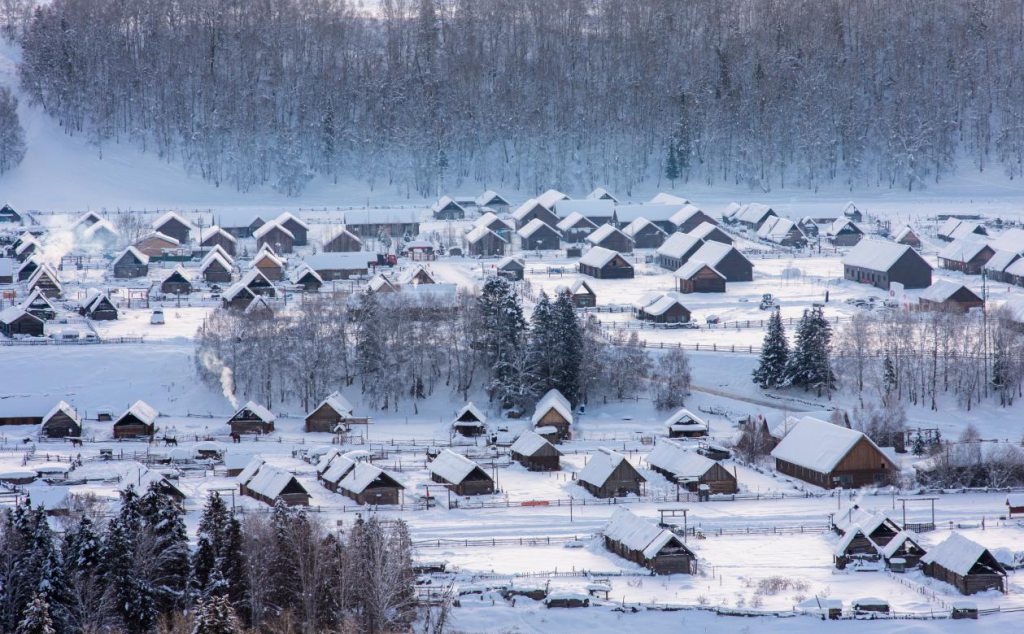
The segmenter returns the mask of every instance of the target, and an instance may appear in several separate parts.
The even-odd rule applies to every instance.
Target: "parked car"
[[[165,324],[165,319],[163,311],[161,309],[157,309],[153,311],[150,322],[153,325],[161,325]]]

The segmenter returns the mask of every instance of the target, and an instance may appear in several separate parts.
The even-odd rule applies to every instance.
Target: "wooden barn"
[[[592,308],[596,306],[596,294],[587,282],[583,278],[578,278],[568,285],[561,285],[556,288],[556,295],[569,295],[574,307],[579,308]]]
[[[339,392],[334,392],[326,398],[311,412],[305,417],[305,432],[326,432],[331,433],[335,432],[341,427],[354,424],[369,424],[369,418],[355,418],[354,409],[350,402]]]
[[[46,321],[55,319],[57,314],[56,308],[50,300],[38,288],[31,293],[27,299],[20,304],[21,308],[45,322]]]
[[[992,257],[986,263],[983,269],[988,279],[997,282],[1014,283],[1013,276],[1010,271],[1010,267],[1017,263],[1021,257],[1018,252],[997,249]],[[1019,265],[1013,270],[1018,271],[1019,267],[1024,265]]]
[[[880,546],[887,546],[901,531],[901,527],[884,512],[880,511],[868,511],[855,504],[840,509],[832,517],[833,530],[842,536],[854,528],[860,528],[872,542]]]
[[[771,453],[776,462],[776,469],[781,473],[827,489],[839,486],[847,489],[868,486],[882,486],[891,483],[898,473],[898,466],[869,438],[860,432],[809,417],[803,417],[789,432]]]
[[[535,199],[531,198],[518,207],[511,215],[511,219],[515,222],[516,229],[521,229],[525,227],[534,220],[539,220],[552,227],[559,222],[559,218],[550,209],[539,202]]]
[[[749,203],[735,208],[735,213],[733,213],[729,219],[744,226],[748,229],[756,232],[765,221],[772,217],[777,217],[778,214],[770,207],[766,205],[758,203]]]
[[[18,224],[22,222],[23,218],[9,203],[5,203],[0,209],[0,223],[7,223]]]
[[[1006,593],[1006,570],[985,547],[965,537],[959,533],[953,533],[941,543],[927,551],[920,560],[925,575],[953,585],[961,594],[970,595],[993,589]]]
[[[333,492],[339,492],[340,482],[355,468],[359,456],[354,452],[342,454],[332,447],[332,450],[321,459],[317,466],[318,478],[323,486]]]
[[[174,295],[186,295],[192,292],[192,285],[189,274],[184,268],[179,265],[161,282],[160,288],[162,293]]]
[[[864,232],[852,221],[846,217],[841,217],[836,219],[827,232],[827,236],[833,245],[840,247],[853,246],[860,242],[864,237]]]
[[[82,432],[81,422],[75,409],[62,400],[51,409],[42,419],[40,426],[40,435],[49,438],[80,437]]]
[[[689,410],[685,408],[680,408],[667,418],[664,424],[668,432],[669,438],[692,438],[707,437],[709,429],[708,424],[702,419],[694,414]]]
[[[584,197],[589,200],[608,200],[617,203],[619,200],[603,187],[597,187]]]
[[[507,241],[514,230],[514,223],[501,218],[491,210],[485,213],[473,223],[473,228],[485,227],[497,234]]]
[[[90,289],[79,307],[79,314],[95,321],[105,321],[118,319],[118,313],[117,309],[109,298],[106,293],[96,289]]]
[[[706,224],[714,227],[718,224],[716,220],[695,206],[688,204],[670,217],[670,222],[675,228],[675,232],[691,233],[699,227]]]
[[[904,570],[917,567],[926,551],[917,540],[916,535],[909,531],[900,531],[885,545],[880,547],[879,551],[887,566],[891,568],[893,559],[902,559]]]
[[[285,254],[292,253],[296,242],[294,234],[274,220],[263,225],[253,233],[259,247],[268,246],[273,249],[274,254]]]
[[[251,476],[244,470],[239,476],[240,494],[259,500],[273,507],[279,500],[290,506],[308,506],[310,494],[294,475],[281,469],[262,462]]]
[[[200,246],[206,249],[211,249],[218,246],[227,254],[232,257],[236,256],[237,248],[237,240],[235,236],[221,227],[215,225],[204,229],[200,233]]]
[[[881,559],[881,555],[876,544],[870,540],[862,529],[855,524],[840,538],[834,549],[834,563],[836,568],[841,570],[850,565],[859,566],[867,563],[876,562]]]
[[[471,401],[460,409],[457,413],[451,424],[453,431],[464,437],[475,437],[485,435],[487,430],[486,425],[487,418]]]
[[[461,496],[484,495],[493,494],[495,489],[493,479],[481,467],[464,456],[449,449],[444,449],[428,465],[432,481],[446,485],[453,493]]]
[[[702,261],[692,259],[675,271],[674,276],[677,281],[677,288],[680,293],[726,293],[726,277],[713,267]]]
[[[687,235],[706,241],[713,241],[725,244],[732,245],[734,241],[733,238],[723,231],[717,224],[713,224],[708,222],[704,222],[688,232]]]
[[[932,266],[916,251],[912,247],[885,241],[865,239],[852,248],[841,260],[844,270],[844,279],[861,283],[868,283],[884,290],[889,290],[890,282],[898,282],[908,289],[924,289],[932,284]]]
[[[461,220],[465,218],[466,214],[465,209],[459,204],[451,198],[447,196],[443,196],[431,206],[430,211],[435,220]]]
[[[965,285],[947,280],[939,280],[923,291],[919,297],[919,305],[922,310],[939,310],[963,313],[967,312],[972,308],[979,308],[984,306],[984,300]]]
[[[274,281],[280,281],[284,279],[285,275],[285,265],[283,260],[268,246],[263,246],[253,259],[253,268],[258,269],[267,280]]]
[[[148,273],[148,265],[151,258],[137,249],[133,246],[129,246],[128,248],[115,258],[111,266],[114,278],[132,278],[145,277]]]
[[[560,471],[560,458],[562,454],[550,441],[531,430],[525,430],[510,447],[511,459],[519,463],[531,471]]]
[[[525,273],[525,263],[522,259],[509,256],[500,260],[495,266],[497,273],[511,281],[520,281],[524,279]]]
[[[1005,501],[1007,508],[1009,518],[1012,519],[1014,515],[1024,515],[1024,494],[1017,493],[1015,494],[1008,494]]]
[[[303,262],[291,272],[289,277],[291,284],[300,288],[302,292],[311,293],[318,292],[323,285],[324,281],[320,274],[311,268],[307,263]]]
[[[697,555],[686,546],[676,534],[636,515],[624,508],[618,508],[602,531],[602,536],[607,549],[621,557],[651,570],[656,574],[696,574]]]
[[[157,232],[153,232],[139,239],[134,245],[137,250],[152,258],[163,258],[170,255],[176,255],[181,248],[181,244],[173,237]]]
[[[632,238],[619,229],[614,225],[609,223],[601,226],[585,238],[585,241],[594,247],[598,247],[622,253],[632,253],[634,246],[634,242]]]
[[[139,399],[113,422],[113,435],[114,439],[148,437],[152,437],[155,431],[155,422],[159,414],[155,409],[143,401]]]
[[[561,240],[561,236],[557,229],[538,218],[534,218],[521,228],[517,232],[521,240],[520,244],[521,250],[527,251],[536,250],[556,250],[560,248]]]
[[[506,252],[508,245],[507,240],[492,230],[485,226],[478,226],[467,233],[464,237],[466,254],[481,257],[490,257],[503,256]]]
[[[986,264],[995,254],[995,250],[990,244],[975,236],[956,239],[939,252],[938,259],[940,268],[971,274],[980,274]]]
[[[153,228],[155,232],[171,237],[179,244],[188,244],[190,240],[191,232],[195,227],[192,223],[178,214],[172,211],[168,211],[159,217],[153,224]]]
[[[21,240],[19,245],[14,248],[14,254],[16,261],[23,262],[30,257],[39,251],[39,243],[33,236],[29,235],[25,239]]]
[[[21,307],[11,306],[0,312],[0,334],[10,338],[21,336],[41,337],[44,333],[44,320]]]
[[[63,287],[56,273],[49,265],[44,263],[38,266],[26,283],[26,290],[30,293],[38,289],[48,298],[60,298],[63,292]]]
[[[575,211],[559,221],[556,227],[562,234],[567,242],[573,244],[579,243],[583,241],[597,229],[598,225],[591,219],[577,211]]]
[[[30,257],[29,259],[19,264],[13,276],[13,281],[22,282],[29,280],[41,267],[41,260],[35,257]]]
[[[709,265],[724,276],[728,282],[748,282],[753,280],[753,263],[747,258],[734,246],[714,241],[709,241],[704,243],[690,256],[690,260],[702,261]]]
[[[363,242],[361,238],[344,226],[341,226],[337,233],[323,244],[323,252],[359,252],[363,250]]]
[[[416,237],[420,232],[420,227],[422,210],[416,209],[393,209],[371,209],[351,210],[344,212],[343,221],[347,229],[360,236],[364,241],[368,239],[374,239],[386,234],[394,239],[399,239],[405,236]]]
[[[908,226],[904,226],[893,233],[893,241],[899,244],[907,245],[919,249],[922,245],[921,241],[915,232]]]
[[[491,190],[487,190],[473,201],[479,209],[490,209],[497,213],[507,213],[510,208],[510,202],[495,191]]]
[[[218,252],[215,251],[210,253],[202,260],[198,269],[204,280],[210,284],[220,284],[232,282],[232,264]]]
[[[366,462],[358,462],[338,484],[338,492],[353,500],[359,505],[399,505],[402,501],[402,494],[404,487],[392,476],[383,470]]]
[[[987,229],[983,226],[977,223],[953,217],[948,217],[938,231],[938,236],[942,241],[951,242],[959,238],[974,236],[988,236]]]
[[[656,291],[652,291],[645,294],[633,304],[636,318],[643,321],[661,324],[672,324],[689,322],[692,313],[683,303],[679,293],[673,292],[664,293]]]
[[[268,434],[274,431],[274,425],[276,417],[268,410],[250,400],[227,421],[233,434]]]
[[[607,448],[601,447],[593,454],[578,474],[578,482],[583,488],[596,497],[601,498],[624,497],[632,494],[638,496],[642,494],[642,485],[647,481],[629,462],[625,456]]]
[[[293,246],[308,246],[309,225],[290,212],[282,212],[273,222],[279,225],[292,234],[293,238]]]
[[[660,227],[645,218],[638,218],[623,228],[622,232],[632,240],[632,244],[633,248],[655,249],[661,246],[669,235]]]
[[[773,217],[763,223],[757,233],[757,238],[786,247],[802,248],[807,245],[808,240],[801,226],[786,218]]]
[[[634,267],[619,252],[602,247],[594,246],[578,260],[579,273],[590,276],[599,279],[632,279],[634,275]]]
[[[738,492],[737,478],[718,462],[701,455],[695,451],[691,451],[675,441],[661,438],[647,457],[647,461],[650,468],[664,476],[671,482],[677,483],[691,492],[698,492],[700,485],[706,485],[711,494],[733,494]]]
[[[675,271],[688,262],[691,257],[705,244],[704,240],[695,236],[683,233],[674,233],[656,250],[656,261],[660,267],[670,270]]]
[[[535,430],[543,428],[552,428],[556,430],[552,439],[554,443],[571,437],[571,428],[573,424],[573,415],[571,405],[558,389],[551,389],[537,402],[531,422]]]
[[[308,255],[303,259],[303,263],[316,272],[324,281],[343,280],[367,275],[370,267],[369,263],[371,259],[375,259],[374,254],[367,252],[336,252],[334,253],[321,253]]]

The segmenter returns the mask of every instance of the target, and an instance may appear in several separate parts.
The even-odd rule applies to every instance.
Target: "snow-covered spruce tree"
[[[753,381],[763,389],[784,387],[787,383],[787,367],[789,360],[789,347],[782,322],[780,310],[776,309],[770,317],[767,331],[764,338],[758,366],[753,373]]]
[[[664,175],[670,182],[674,189],[675,181],[679,178],[680,174],[676,148],[674,143],[669,143]]]
[[[485,283],[479,300],[483,331],[480,333],[486,364],[490,369],[489,393],[504,406],[517,405],[516,399],[526,391],[523,384],[526,378],[521,371],[527,325],[519,299],[508,280],[502,277],[493,277]]]
[[[156,619],[156,610],[153,598],[154,592],[144,575],[143,569],[149,565],[139,555],[139,548],[143,541],[141,516],[138,499],[133,487],[129,487],[122,495],[121,511],[108,525],[102,549],[102,563],[99,573],[103,576],[114,599],[116,616],[122,629],[130,634],[144,634],[150,631]]]
[[[666,410],[675,409],[684,405],[685,397],[689,394],[691,379],[690,367],[687,355],[682,349],[673,349],[662,355],[657,362],[657,370],[653,379],[654,405],[660,410]]]
[[[184,510],[155,482],[140,500],[140,505],[145,527],[152,539],[152,551],[154,559],[150,563],[149,581],[153,588],[155,605],[158,613],[167,613],[186,604],[186,593],[190,570],[190,552],[187,532],[184,521]]]
[[[31,553],[25,567],[25,575],[31,579],[35,586],[36,593],[45,599],[54,628],[61,632],[66,631],[68,623],[68,608],[70,603],[66,577],[58,549],[46,515],[40,508],[32,512],[33,527],[32,532]]]
[[[239,523],[231,515],[222,497],[217,492],[210,492],[197,532],[197,547],[191,558],[191,578],[192,592],[198,596],[227,595],[237,604],[243,597],[245,586],[243,571],[241,534]]]
[[[382,328],[382,309],[376,293],[365,293],[360,296],[360,304],[356,316],[356,343],[355,347],[356,367],[361,379],[361,389],[370,401],[384,405],[386,400],[385,375],[392,370],[387,367],[386,334]]]
[[[816,389],[819,395],[824,391],[830,394],[835,386],[835,377],[831,365],[831,326],[823,315],[821,307],[815,307],[805,311],[797,328],[794,350],[790,357],[787,374],[789,382],[793,385],[802,387],[806,390]]]
[[[25,157],[27,150],[24,130],[17,114],[18,100],[7,87],[0,87],[0,175],[18,166]]]
[[[535,384],[533,388],[537,394],[543,394],[555,385],[556,362],[555,355],[555,332],[553,308],[546,293],[542,291],[530,319],[528,346],[528,361]]]
[[[44,593],[39,592],[34,595],[28,605],[20,622],[16,631],[19,634],[58,634],[55,628],[49,612],[49,606]]]
[[[583,327],[572,303],[571,296],[567,293],[563,293],[557,299],[552,309],[553,347],[554,356],[552,364],[554,368],[552,387],[557,388],[574,407],[581,401],[582,366],[584,351]]]
[[[238,634],[243,630],[227,596],[212,595],[201,600],[196,608],[195,624],[191,634]]]

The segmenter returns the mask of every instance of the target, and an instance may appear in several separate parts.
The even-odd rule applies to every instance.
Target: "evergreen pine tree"
[[[787,362],[786,381],[793,386],[806,387],[809,380],[809,368],[810,362],[809,358],[811,343],[813,337],[811,321],[809,311],[805,310],[796,328],[794,340],[794,346]]]
[[[56,634],[57,631],[50,616],[49,609],[45,594],[41,593],[36,593],[32,598],[25,611],[24,616],[18,626],[17,630],[17,634]]]
[[[582,384],[582,359],[584,352],[583,326],[575,311],[570,294],[564,293],[559,296],[554,305],[552,312],[552,326],[554,330],[553,347],[555,354],[553,366],[555,367],[553,387],[557,388],[574,407],[581,401]]]
[[[680,174],[676,148],[674,143],[669,143],[668,156],[666,161],[665,174],[665,178],[669,180],[674,188],[675,181],[679,178]]]
[[[123,504],[121,514],[109,523],[103,546],[102,565],[100,571],[104,576],[113,594],[115,610],[121,622],[121,627],[131,634],[142,634],[150,631],[154,623],[156,615],[152,589],[141,575],[139,563],[136,559],[141,527],[136,522],[136,517],[131,505]],[[137,495],[133,501],[125,500],[137,507]]]
[[[100,537],[96,531],[93,521],[87,516],[83,516],[74,529],[65,538],[63,545],[63,558],[65,569],[70,573],[82,571],[92,571],[100,565],[102,545]]]
[[[480,299],[484,352],[491,378],[487,391],[504,405],[513,405],[530,391],[530,378],[525,366],[525,336],[527,325],[519,299],[508,280],[503,277],[494,277],[485,282]]]
[[[535,382],[534,391],[539,394],[545,392],[553,387],[555,382],[555,364],[553,344],[553,336],[554,331],[552,306],[546,293],[542,291],[530,319],[528,357],[528,362]]]
[[[922,437],[919,432],[914,438],[911,449],[912,453],[916,456],[922,456],[926,451],[925,444]]]
[[[883,384],[886,397],[897,388],[897,378],[893,361],[888,352],[887,351],[883,364]]]
[[[185,526],[183,509],[158,484],[153,484],[140,501],[141,512],[147,529],[155,541],[154,552],[156,560],[150,564],[151,575],[150,582],[154,589],[154,597],[156,608],[160,613],[166,613],[184,604],[187,583],[189,578],[190,556],[187,531]]]
[[[789,360],[789,350],[788,343],[783,326],[780,312],[777,308],[770,317],[767,331],[764,339],[758,367],[753,371],[753,380],[763,389],[784,387],[787,383],[787,367]]]
[[[224,596],[213,595],[202,600],[197,607],[194,628],[191,634],[239,634],[242,630],[229,599]]]
[[[47,517],[40,507],[33,512],[33,530],[31,546],[31,554],[27,563],[25,573],[34,583],[36,593],[44,598],[54,628],[61,632],[66,631],[70,598],[63,566]]]

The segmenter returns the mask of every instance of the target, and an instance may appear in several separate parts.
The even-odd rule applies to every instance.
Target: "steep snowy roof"
[[[425,275],[436,284],[437,280],[433,273],[421,264],[416,264],[402,271],[398,278],[398,283],[407,285],[413,283],[415,278],[421,273]]]
[[[47,296],[42,291],[40,288],[35,288],[19,306],[26,309],[33,306],[38,308],[45,307],[55,311],[56,308]]]
[[[257,240],[261,238],[272,230],[277,229],[289,237],[294,239],[294,234],[280,223],[274,220],[264,224],[255,231],[253,233],[253,237],[257,239]]]
[[[833,223],[827,232],[828,235],[832,236],[836,236],[844,231],[860,234],[864,233],[859,227],[848,218],[844,217],[838,217]]]
[[[495,222],[500,222],[510,229],[512,228],[509,222],[500,218],[492,211],[488,211],[488,212],[479,217],[473,224],[474,227],[489,227]]]
[[[0,312],[0,323],[10,324],[22,317],[26,315],[37,321],[41,321],[39,318],[29,313],[21,307],[17,306],[10,306]]]
[[[469,231],[465,236],[466,239],[469,244],[475,244],[485,237],[489,235],[502,242],[508,242],[504,238],[490,229],[485,225],[481,225]]]
[[[591,295],[596,295],[596,294],[586,281],[584,278],[578,278],[567,285],[558,285],[555,290],[556,294],[567,293],[571,295],[576,295],[582,291]]]
[[[733,217],[740,222],[753,223],[760,223],[767,215],[776,215],[770,206],[758,203],[749,203],[742,206],[738,209]]]
[[[112,265],[117,265],[121,260],[130,255],[134,257],[140,264],[145,265],[149,263],[150,257],[139,250],[134,246],[129,246],[113,260]]]
[[[570,197],[559,191],[554,189],[550,189],[537,197],[537,201],[549,209],[553,209],[554,205],[559,201],[569,199]]]
[[[668,427],[683,425],[694,425],[702,427],[706,431],[708,428],[707,423],[686,408],[680,408],[667,418],[664,424]]]
[[[539,218],[534,218],[517,232],[522,238],[528,238],[531,236],[537,231],[546,227],[558,234],[558,230],[552,227]]]
[[[158,230],[166,223],[173,220],[177,221],[184,225],[191,230],[195,229],[195,225],[189,220],[173,211],[168,211],[163,214],[154,221],[152,226]]]
[[[351,417],[353,413],[354,408],[350,402],[339,392],[335,391],[325,398],[314,410],[315,411],[326,405],[336,413],[344,417]]]
[[[664,192],[660,192],[653,197],[650,201],[651,203],[672,204],[685,205],[689,203],[688,199]]]
[[[526,215],[535,209],[539,205],[543,206],[536,198],[530,198],[514,210],[511,214],[511,218],[518,221],[524,219]],[[549,208],[545,207],[545,208],[550,210]]]
[[[632,237],[625,234],[615,226],[609,223],[606,223],[594,231],[586,237],[586,241],[596,245],[614,234],[622,235],[631,241],[633,241]]]
[[[699,272],[706,267],[723,279],[727,277],[717,270],[717,269],[703,261],[692,258],[674,272],[674,277],[685,280],[689,280]]]
[[[321,471],[322,479],[327,482],[337,484],[351,472],[357,464],[355,459],[349,455],[336,454],[331,457],[327,464],[326,468]]]
[[[676,535],[667,529],[661,528],[651,521],[639,517],[628,510],[620,507],[613,514],[607,525],[603,529],[602,534],[612,540],[620,543],[629,550],[641,552],[648,559],[655,557],[666,545],[672,544],[690,551]]]
[[[875,271],[887,271],[902,257],[909,251],[913,250],[911,246],[892,242],[873,239],[862,239],[841,259],[842,264]]]
[[[628,224],[622,231],[629,237],[633,238],[646,227],[650,226],[663,235],[668,235],[663,229],[646,218],[640,217]]]
[[[872,441],[860,432],[809,417],[803,417],[789,432],[771,453],[772,457],[821,473],[830,473],[843,459],[857,443],[864,439],[877,448]]]
[[[662,315],[672,308],[677,305],[681,306],[685,309],[681,296],[675,292],[666,292],[660,298],[643,308],[643,312],[649,315],[656,316]]]
[[[615,257],[621,255],[616,251],[598,246],[594,246],[583,255],[579,260],[579,264],[598,268],[602,268],[612,261]]]
[[[654,203],[637,203],[639,204],[620,205],[616,206],[615,214],[619,222],[623,222],[627,223],[641,217],[646,218],[653,222],[670,222],[673,216],[679,212],[684,205],[676,204]]]
[[[708,235],[709,235],[716,230],[721,230],[720,227],[710,222],[705,221],[687,233],[688,235],[702,239],[706,239]]]
[[[908,225],[905,225],[897,231],[893,236],[893,241],[898,242],[902,240],[909,235],[913,234],[916,238],[916,234]]]
[[[845,555],[850,545],[857,537],[861,537],[865,539],[877,550],[877,545],[869,538],[864,530],[858,525],[854,525],[849,528],[838,541],[834,548],[834,554],[837,556]]]
[[[253,264],[260,264],[267,261],[283,269],[284,265],[284,259],[276,254],[273,249],[268,243],[264,243],[253,258]]]
[[[430,212],[436,213],[451,205],[453,205],[460,210],[464,212],[464,208],[450,197],[445,195],[438,199],[430,208]]]
[[[37,247],[41,245],[33,236],[29,235],[27,238],[23,239],[22,243],[15,249],[15,255],[20,256],[30,247]]]
[[[310,276],[322,284],[323,280],[319,273],[308,265],[306,262],[302,262],[290,273],[289,278],[293,284],[300,284],[305,277]]]
[[[287,222],[292,222],[307,230],[309,229],[309,225],[300,218],[289,212],[284,211],[273,221],[283,226]]]
[[[391,481],[400,488],[404,488],[391,476],[381,469],[373,465],[366,462],[358,462],[339,484],[339,488],[357,494],[363,493],[371,484],[379,478],[384,478]]]
[[[753,264],[737,249],[734,246],[715,241],[706,241],[691,257],[691,259],[705,262],[717,269],[722,260],[732,252],[736,253],[753,266]]]
[[[77,423],[79,423],[77,413],[73,407],[65,401],[61,400],[55,405],[51,409],[43,418],[42,422],[44,424],[50,419],[59,413],[63,413]]]
[[[94,237],[99,233],[105,232],[115,237],[119,237],[119,233],[112,223],[104,219],[100,219],[86,229],[83,235],[88,238]]]
[[[213,225],[214,226],[207,227],[201,230],[200,235],[200,242],[204,242],[216,236],[222,237],[232,243],[237,243],[237,239],[230,233],[219,226]]]
[[[934,563],[958,575],[967,575],[971,569],[985,553],[987,549],[983,546],[965,537],[961,534],[954,532],[938,545],[927,550],[926,554],[921,558],[921,562],[927,564]],[[1001,568],[997,572],[1005,573]]]
[[[540,421],[551,409],[555,409],[569,424],[573,424],[573,416],[570,403],[558,389],[551,389],[538,400],[531,421],[536,426]]]
[[[1013,263],[1020,257],[1019,254],[1013,251],[997,250],[984,266],[984,269],[990,273],[1002,273]]]
[[[975,234],[969,234],[965,236],[955,239],[938,253],[938,258],[954,261],[969,262],[986,248],[991,248],[986,240],[982,237]]]
[[[142,400],[138,400],[133,404],[118,418],[118,422],[130,414],[140,421],[146,424],[152,425],[159,415],[157,410]]]
[[[601,447],[590,458],[586,464],[578,473],[578,479],[598,487],[602,487],[615,470],[626,458],[625,456],[605,447]],[[640,481],[644,481],[641,475]]]
[[[1015,276],[1024,276],[1024,257],[1015,261],[1003,270],[1005,274]],[[1018,299],[1014,297],[1009,299],[1008,302]],[[1024,313],[1020,313],[1022,317],[1024,317]]]
[[[692,204],[688,204],[672,215],[669,220],[670,222],[678,227],[688,221],[696,214],[703,213],[701,209]]]
[[[705,242],[700,238],[690,234],[678,232],[673,234],[655,251],[659,254],[669,258],[679,259],[696,246],[701,245]]]
[[[550,442],[538,434],[531,430],[525,430],[510,447],[510,451],[526,456],[532,456],[541,449],[549,446],[557,452],[560,453]]]
[[[597,187],[588,194],[587,193],[586,199],[594,200],[603,199],[607,199],[617,203],[617,200],[609,191],[602,187]]]
[[[275,421],[276,417],[266,408],[252,401],[248,401],[243,407],[236,411],[235,416],[239,415],[243,410],[248,410],[257,417],[264,422],[271,423]]]
[[[908,541],[921,548],[917,534],[911,531],[902,530],[885,545],[878,550],[887,559],[891,559],[904,543]]]
[[[282,469],[264,463],[258,470],[256,474],[247,484],[247,489],[271,499],[276,499],[292,481],[298,482],[294,475]]]
[[[758,231],[757,237],[774,242],[779,242],[787,237],[791,231],[796,230],[800,235],[804,235],[803,229],[798,225],[792,221],[786,218],[776,218],[765,222]]]
[[[957,218],[951,217],[946,219],[939,229],[937,234],[940,236],[949,237],[952,233],[963,221]]]
[[[503,270],[510,267],[515,268],[519,268],[521,269],[525,267],[525,260],[511,256],[507,256],[498,261],[495,267],[499,270]]]
[[[476,205],[480,207],[490,206],[496,202],[507,205],[509,204],[509,201],[493,190],[487,190],[475,199]]]
[[[715,466],[716,462],[704,456],[685,448],[681,445],[669,439],[659,439],[656,446],[647,457],[647,462],[652,466],[670,472],[679,480],[695,480],[702,476]]]
[[[487,416],[480,411],[472,402],[468,402],[458,411],[453,421],[453,425],[457,425],[464,416],[469,415],[472,420],[469,420],[465,422],[477,422],[481,424],[486,423]]]
[[[921,293],[920,299],[935,302],[945,302],[962,289],[966,289],[970,293],[975,294],[963,284],[947,280],[938,280]]]
[[[209,250],[204,258],[204,260],[215,254],[219,255],[227,262],[233,264],[234,262],[234,257],[230,254],[219,244],[216,244],[209,248]]]
[[[987,230],[981,225],[977,223],[963,221],[949,234],[949,238],[956,239],[971,236],[978,236],[987,235]]]
[[[446,481],[453,484],[459,484],[473,471],[479,469],[482,473],[487,474],[477,464],[464,456],[445,448],[435,459],[428,464],[429,471],[437,475]]]
[[[593,199],[573,200],[567,199],[556,202],[554,206],[554,211],[560,218],[567,218],[575,213],[587,218],[610,218],[616,210],[616,202],[612,200],[600,199]]]
[[[265,460],[257,455],[252,457],[248,463],[236,478],[237,482],[244,484],[251,480],[259,470],[262,465],[265,464]]]

